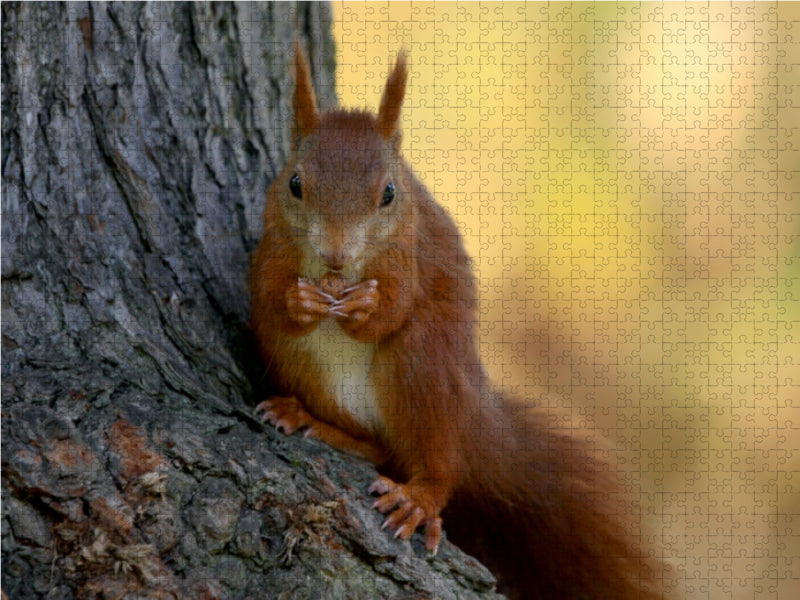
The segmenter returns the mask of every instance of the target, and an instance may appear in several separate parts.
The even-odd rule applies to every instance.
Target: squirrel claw
[[[392,482],[388,477],[380,476],[370,485],[368,489],[368,493],[382,495],[387,493],[394,486],[394,482]],[[378,502],[377,499],[372,508],[377,508]]]
[[[308,428],[304,434],[307,437],[314,437],[313,431],[313,418],[304,409],[295,396],[285,397],[272,396],[256,406],[254,413],[264,412],[259,418],[264,422],[269,422],[285,434],[290,435],[301,428]]]
[[[342,317],[355,322],[362,322],[376,310],[378,304],[379,296],[377,289],[377,280],[371,279],[349,287],[344,291],[340,297],[330,308],[334,310],[338,313],[343,313]]]
[[[363,289],[367,292],[374,292],[377,288],[378,284],[377,280],[373,279],[368,280],[364,281],[346,288],[341,292],[341,295],[344,296],[359,289]]]
[[[374,502],[373,507],[383,513],[391,512],[381,525],[381,529],[395,529],[394,537],[404,540],[409,539],[416,529],[423,524],[425,528],[425,546],[430,556],[434,556],[438,550],[442,534],[442,520],[439,516],[427,491],[419,486],[397,484],[387,477],[381,475],[369,487],[369,492],[378,494],[382,496]]]
[[[321,290],[314,284],[303,278],[299,278],[296,285],[289,288],[286,293],[286,305],[289,316],[292,320],[304,327],[313,326],[328,316],[329,309],[336,300],[331,295]]]
[[[437,516],[429,521],[426,527],[426,535],[425,546],[431,558],[437,554],[442,534],[442,518]]]

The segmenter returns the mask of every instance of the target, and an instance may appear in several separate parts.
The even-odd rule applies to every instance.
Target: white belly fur
[[[375,390],[370,374],[374,352],[374,344],[356,341],[346,335],[335,321],[325,320],[311,333],[306,336],[307,346],[319,364],[322,375],[326,380],[326,387],[335,398],[341,410],[347,412],[359,423],[369,429],[376,429],[380,423],[380,417],[376,401]]]

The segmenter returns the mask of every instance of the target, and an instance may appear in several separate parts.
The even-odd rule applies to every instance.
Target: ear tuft
[[[404,97],[407,77],[407,63],[405,51],[401,49],[397,57],[395,66],[388,77],[380,105],[378,117],[378,129],[382,137],[387,140],[391,139],[398,130],[399,118]]]
[[[299,40],[295,40],[294,50],[295,54],[295,90],[293,98],[294,119],[293,146],[302,138],[310,134],[319,126],[320,120],[315,93],[313,87],[308,60]]]

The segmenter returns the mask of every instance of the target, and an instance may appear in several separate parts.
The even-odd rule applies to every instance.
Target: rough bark
[[[2,3],[2,586],[7,598],[493,598],[491,574],[447,543],[434,561],[427,561],[418,537],[409,547],[379,530],[380,519],[364,492],[375,470],[314,442],[274,434],[249,415],[264,386],[248,327],[248,255],[258,239],[264,191],[282,163],[288,143],[291,44],[297,33],[309,48],[323,105],[333,103],[333,49],[328,6],[312,4],[30,4]]]

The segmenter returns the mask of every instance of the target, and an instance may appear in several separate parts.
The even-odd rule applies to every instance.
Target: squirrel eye
[[[395,196],[395,186],[391,182],[388,183],[383,192],[381,203],[380,206],[385,206],[389,204],[394,200]]]
[[[295,173],[291,178],[289,184],[290,191],[295,198],[300,199],[302,196],[300,177]]]

